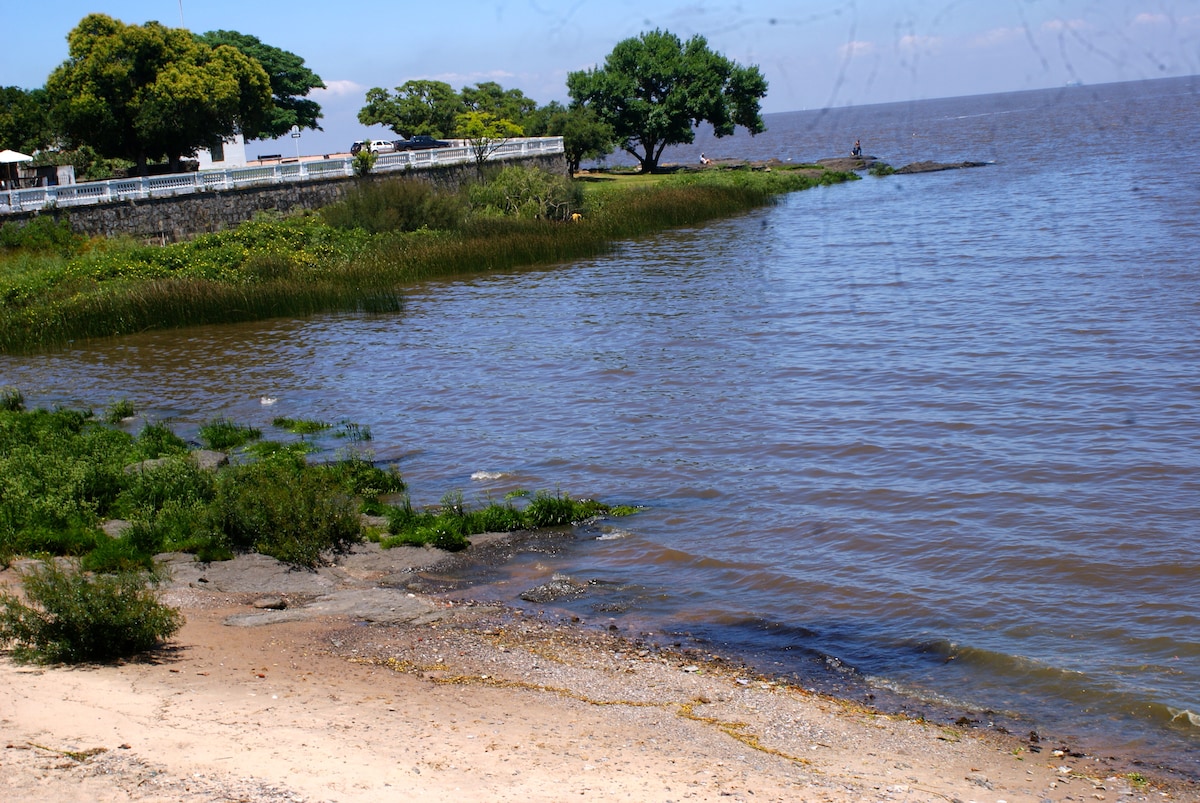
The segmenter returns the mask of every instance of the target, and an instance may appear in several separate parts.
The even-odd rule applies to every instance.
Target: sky
[[[769,84],[761,110],[770,113],[1057,87],[1072,82],[1091,84],[1200,74],[1200,0],[743,0],[739,2],[590,0],[455,0],[451,2],[313,2],[309,0],[55,0],[45,3],[9,4],[0,51],[0,86],[42,87],[51,71],[68,57],[66,35],[87,13],[100,12],[134,25],[151,20],[196,31],[236,30],[301,56],[328,86],[310,96],[323,106],[322,131],[304,131],[298,139],[248,143],[248,154],[344,152],[356,139],[395,138],[386,128],[356,122],[369,87],[393,89],[411,79],[443,80],[457,89],[487,80],[521,90],[540,104],[567,101],[566,74],[600,65],[617,42],[650,30],[665,29],[685,39],[701,34],[714,50],[742,65],[758,65]]]

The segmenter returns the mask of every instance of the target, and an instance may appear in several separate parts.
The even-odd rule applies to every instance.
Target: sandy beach
[[[717,655],[658,648],[610,631],[540,620],[496,606],[449,600],[406,591],[394,581],[437,564],[445,554],[423,549],[380,550],[367,544],[318,573],[296,572],[259,555],[206,566],[177,555],[163,598],[186,614],[186,625],[166,649],[140,660],[101,666],[40,668],[0,659],[0,798],[9,801],[545,801],[611,799],[638,801],[1085,801],[1197,801],[1200,791],[1194,783],[1136,767],[1136,756],[1103,759],[1081,755],[1043,735],[1038,739],[891,716],[761,677]],[[15,583],[18,566],[0,574],[0,582]]]

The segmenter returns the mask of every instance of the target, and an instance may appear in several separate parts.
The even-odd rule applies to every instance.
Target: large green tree
[[[214,48],[221,45],[231,46],[260,64],[269,78],[273,105],[267,112],[257,130],[242,132],[247,139],[272,139],[288,133],[292,128],[321,130],[318,120],[323,116],[319,104],[306,97],[312,89],[326,88],[322,79],[305,65],[304,59],[295,54],[264,43],[257,37],[233,31],[220,30],[208,32],[197,37],[203,43]]]
[[[48,101],[44,89],[25,90],[16,86],[0,87],[0,150],[11,149],[28,154],[48,147],[55,141],[49,119]]]
[[[520,89],[505,89],[497,82],[481,82],[472,87],[464,87],[460,94],[465,110],[489,113],[498,119],[506,119],[524,128],[528,117],[537,109],[537,103],[523,94]]]
[[[593,109],[600,120],[612,126],[621,148],[637,158],[644,173],[656,169],[665,146],[694,142],[696,124],[708,121],[717,137],[729,136],[740,125],[755,135],[765,130],[758,103],[766,94],[768,84],[756,66],[743,67],[710,49],[704,37],[695,35],[685,43],[669,32],[657,30],[619,42],[600,67],[568,74],[568,90],[574,104]]]
[[[395,133],[406,138],[416,135],[428,135],[438,138],[451,136],[455,129],[458,115],[465,110],[460,95],[448,84],[440,81],[424,80],[411,80],[396,88],[395,95],[380,87],[372,88],[366,94],[367,105],[358,112],[358,121],[365,125],[383,124]]]
[[[526,132],[528,136],[563,136],[564,150],[570,172],[574,174],[579,171],[582,160],[600,158],[612,152],[616,138],[612,127],[601,120],[592,108],[578,105],[566,107],[556,101],[538,109],[529,119],[531,123]]]
[[[180,159],[239,131],[258,131],[272,103],[269,77],[259,63],[230,46],[210,47],[185,30],[169,28],[154,21],[132,26],[102,14],[90,14],[68,34],[69,58],[50,75],[46,87],[50,102],[52,123],[70,146],[89,145],[104,156],[128,158],[144,173],[148,160],[167,157],[177,170]]]

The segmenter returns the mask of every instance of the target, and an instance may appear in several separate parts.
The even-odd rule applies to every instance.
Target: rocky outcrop
[[[883,168],[886,173],[889,165],[876,157],[870,156],[861,157],[831,158],[818,160],[817,164],[831,170],[856,172]],[[930,161],[922,161],[909,164],[890,171],[896,174],[912,174],[934,172],[948,170],[988,166],[989,162],[966,161],[951,163],[945,163]]]
[[[895,170],[895,174],[908,174],[934,172],[942,171],[986,166],[991,163],[985,162],[978,162],[968,161],[953,163],[943,163],[928,161],[923,161],[910,164]]]

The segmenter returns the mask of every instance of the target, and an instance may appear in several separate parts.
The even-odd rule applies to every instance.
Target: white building
[[[199,149],[196,154],[200,170],[224,169],[228,168],[243,167],[247,165],[246,145],[243,134],[239,133],[230,138],[223,139],[220,145],[212,149]]]

